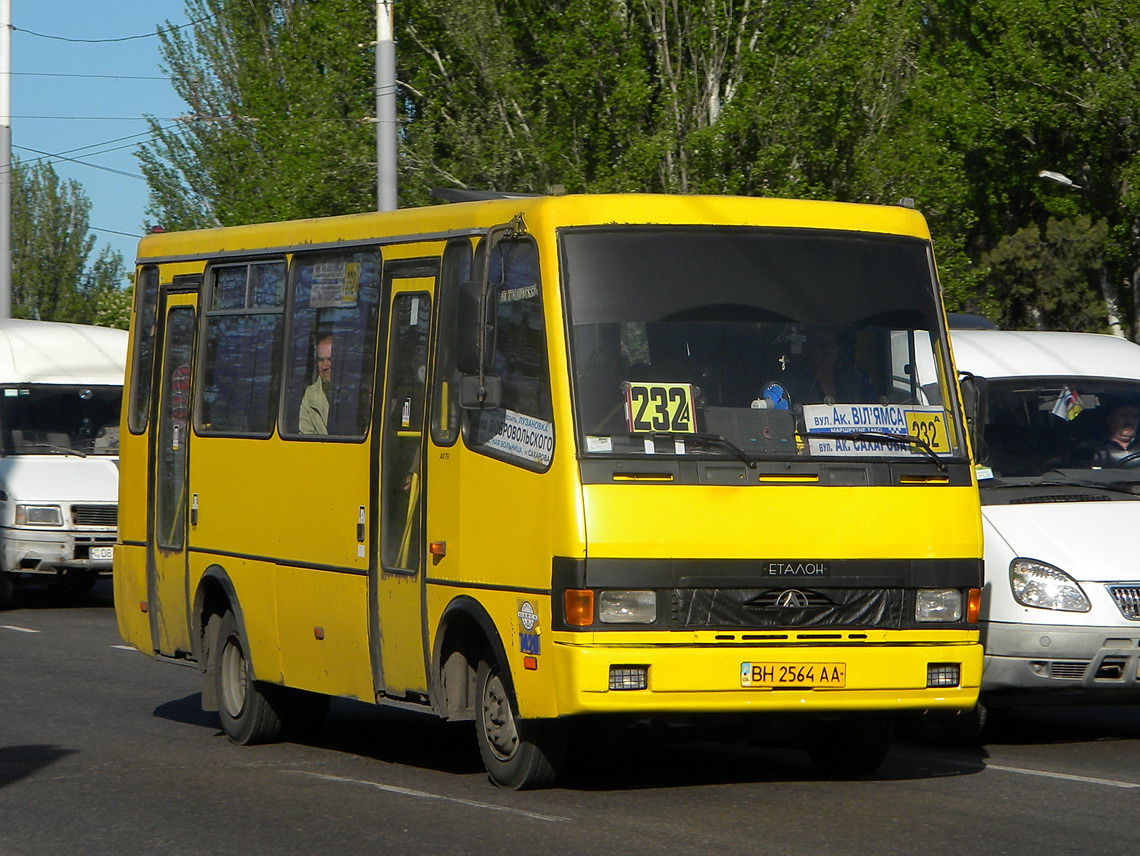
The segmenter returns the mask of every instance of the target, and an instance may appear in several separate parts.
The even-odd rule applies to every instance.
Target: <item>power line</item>
[[[20,146],[13,147],[48,157],[53,157],[58,159],[90,167],[112,173],[145,181],[145,177],[140,175],[109,167],[87,162],[77,159],[42,151],[28,147]]]
[[[28,76],[60,78],[97,79],[128,80],[169,81],[170,77],[157,76],[119,75],[95,74],[77,74],[33,72],[7,72],[12,76]]]
[[[41,33],[18,27],[11,26],[11,30],[44,39],[76,43],[94,44],[123,42],[127,41],[158,37],[159,31],[154,32],[114,38],[92,39],[75,38]],[[177,26],[166,28],[170,32],[177,30],[184,29],[209,20],[215,16],[209,15],[206,17]]]

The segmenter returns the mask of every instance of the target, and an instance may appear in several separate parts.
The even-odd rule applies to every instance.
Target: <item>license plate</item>
[[[741,686],[745,688],[844,688],[846,679],[846,663],[799,663],[743,662],[740,669]]]
[[[113,557],[113,548],[109,546],[104,547],[93,547],[89,548],[89,558],[92,560],[111,560]]]

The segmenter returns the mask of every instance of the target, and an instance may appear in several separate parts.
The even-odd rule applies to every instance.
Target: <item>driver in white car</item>
[[[1108,436],[1094,458],[1094,465],[1102,467],[1117,467],[1123,465],[1130,465],[1134,461],[1140,461],[1140,445],[1137,441],[1137,427],[1140,420],[1140,407],[1130,403],[1119,403],[1109,409],[1106,418]]]

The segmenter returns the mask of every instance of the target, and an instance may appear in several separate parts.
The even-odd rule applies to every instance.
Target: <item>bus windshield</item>
[[[739,454],[724,443],[707,442],[707,435],[725,439],[752,458],[843,457],[913,458],[962,455],[961,431],[948,389],[936,283],[928,244],[915,238],[803,229],[664,227],[607,227],[562,230],[560,238],[572,333],[571,346],[580,447],[585,454],[698,454],[725,457]],[[911,439],[874,441],[875,433]]]
[[[123,389],[119,386],[68,385],[59,384],[27,384],[0,387],[0,455],[47,454],[118,455],[120,408]]]

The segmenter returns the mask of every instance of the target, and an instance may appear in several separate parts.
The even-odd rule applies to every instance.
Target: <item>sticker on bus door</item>
[[[683,433],[695,433],[693,386],[687,383],[651,382],[625,382],[627,429],[632,433],[652,433],[656,432]]]

